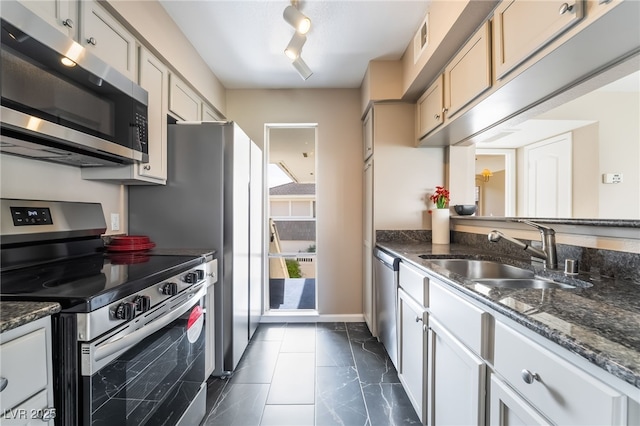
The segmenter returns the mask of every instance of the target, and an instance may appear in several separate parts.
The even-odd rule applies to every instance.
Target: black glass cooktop
[[[183,272],[203,262],[202,257],[192,256],[169,256],[126,253],[122,254],[97,254],[31,266],[2,273],[0,277],[0,300],[49,301],[61,303],[63,310],[78,312],[89,312]]]

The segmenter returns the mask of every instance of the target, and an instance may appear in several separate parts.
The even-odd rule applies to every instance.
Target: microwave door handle
[[[177,319],[189,310],[200,299],[206,294],[206,288],[203,287],[196,293],[189,294],[187,301],[164,316],[157,319],[139,329],[134,332],[116,340],[105,343],[97,346],[93,356],[92,363],[96,363],[111,355],[124,351]]]

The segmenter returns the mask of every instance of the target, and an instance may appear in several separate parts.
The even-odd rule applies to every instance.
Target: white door
[[[572,142],[571,133],[567,133],[524,147],[524,160],[526,165],[525,182],[527,204],[525,211],[526,216],[551,218],[558,217],[572,217]]]

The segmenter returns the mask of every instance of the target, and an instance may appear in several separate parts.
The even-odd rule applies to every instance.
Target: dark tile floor
[[[395,369],[381,344],[373,337],[364,323],[332,323],[304,324],[288,323],[284,324],[261,324],[232,377],[228,379],[210,378],[208,382],[207,413],[202,425],[213,426],[250,425],[293,426],[320,425],[416,425],[420,422],[399,380]]]

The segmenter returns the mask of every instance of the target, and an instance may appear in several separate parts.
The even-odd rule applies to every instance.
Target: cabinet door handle
[[[73,28],[74,22],[70,19],[68,18],[62,21],[62,25],[63,25],[69,28]]]
[[[438,120],[440,119],[440,115],[439,114],[435,114],[434,117],[434,119]]]
[[[537,373],[533,373],[527,369],[523,369],[521,372],[521,376],[524,382],[528,384],[531,384],[535,381],[540,381],[540,377]]]
[[[150,165],[147,165],[143,166],[143,169],[149,171],[147,170],[151,170],[151,166]]]
[[[88,44],[90,44],[94,46],[98,45],[97,44],[97,40],[93,37],[91,37],[86,40]]]
[[[574,5],[569,5],[568,3],[564,3],[560,6],[559,10],[559,14],[562,15],[568,12],[569,12],[573,11],[574,7]]]
[[[422,317],[418,316],[416,316],[415,321],[418,322],[423,321]]]
[[[0,377],[0,392],[1,392],[7,387],[8,383],[8,379],[4,377]]]

